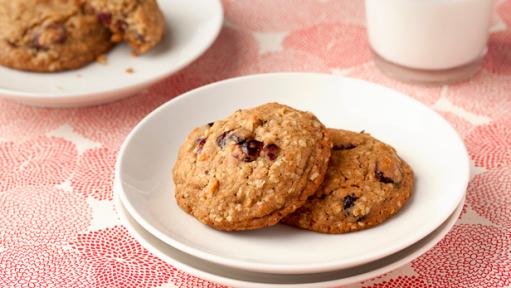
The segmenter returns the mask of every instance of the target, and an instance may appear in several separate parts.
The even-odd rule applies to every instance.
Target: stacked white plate
[[[455,131],[442,117],[412,98],[385,87],[359,80],[323,74],[290,73],[256,75],[227,80],[196,89],[168,102],[153,112],[137,125],[127,138],[121,149],[116,168],[115,187],[119,214],[133,236],[150,251],[174,266],[198,277],[229,286],[244,287],[292,286],[297,287],[327,287],[352,283],[374,277],[404,265],[432,248],[452,227],[460,214],[469,177],[469,162],[465,147]],[[178,148],[188,133],[195,127],[223,118],[237,109],[251,107],[268,102],[279,102],[303,110],[312,111],[326,126],[357,131],[364,130],[396,148],[401,157],[411,165],[416,174],[416,184],[412,198],[398,214],[379,226],[359,232],[337,235],[320,234],[281,225],[254,231],[231,233],[217,231],[202,224],[180,209],[175,202],[171,172]]]

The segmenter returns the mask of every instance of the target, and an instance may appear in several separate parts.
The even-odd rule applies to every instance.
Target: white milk
[[[366,0],[366,12],[369,41],[374,51],[380,56],[390,62],[415,69],[442,70],[462,66],[477,60],[483,56],[486,51],[486,45],[489,34],[490,23],[494,4],[494,0]]]

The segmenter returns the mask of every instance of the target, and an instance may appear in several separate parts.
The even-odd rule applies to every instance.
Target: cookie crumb
[[[132,74],[134,73],[134,69],[130,67],[126,69],[126,73],[131,74]]]
[[[103,55],[98,56],[96,60],[99,63],[104,65],[107,64],[107,56],[105,54],[101,54]]]

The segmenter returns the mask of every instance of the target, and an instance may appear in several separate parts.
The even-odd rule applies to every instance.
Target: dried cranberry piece
[[[245,139],[241,137],[234,133],[233,133],[229,136],[229,140],[231,140],[237,144],[241,144],[246,141],[245,140]]]
[[[62,24],[57,23],[53,23],[48,25],[42,29],[34,33],[32,40],[32,47],[38,50],[48,50],[48,44],[62,44],[67,40],[68,34],[66,27]],[[45,40],[42,40],[43,32],[46,35]]]
[[[48,29],[53,29],[58,30],[58,36],[55,40],[55,43],[61,44],[65,42],[67,40],[68,34],[66,27],[62,24],[58,24],[54,23],[55,24],[50,24],[48,27]]]
[[[66,32],[64,33],[62,33],[57,40],[57,43],[61,44],[65,42],[67,39],[67,30],[63,30]]]
[[[390,183],[394,183],[393,179],[390,178],[385,176],[383,172],[376,169],[375,171],[375,175],[377,179],[381,182],[386,184]]]
[[[228,141],[232,141],[239,145],[240,145],[247,141],[243,138],[234,133],[231,133],[232,130],[231,130],[223,132],[221,135],[218,136],[216,141],[218,146],[223,149],[228,142]]]
[[[333,146],[333,150],[337,151],[340,150],[350,150],[356,147],[357,147],[357,146],[351,143],[343,143],[345,144],[335,145]]]
[[[257,159],[264,145],[264,143],[256,140],[250,140],[244,142],[239,145],[241,145],[241,149],[244,154],[244,156],[243,161],[247,162],[251,162]]]
[[[343,202],[343,207],[345,210],[350,208],[353,207],[355,202],[358,198],[358,197],[352,194],[353,195],[348,195],[344,197]]]
[[[198,138],[196,141],[196,145],[197,145],[196,149],[196,153],[200,153],[202,150],[204,145],[205,145],[207,138]]]
[[[41,50],[45,48],[40,42],[40,39],[41,33],[35,33],[35,34],[32,39],[32,47],[33,47],[38,50]]]
[[[273,161],[277,158],[279,153],[280,149],[277,145],[273,144],[269,144],[264,147],[264,150],[269,159]]]
[[[140,43],[144,43],[146,42],[145,37],[144,35],[137,32],[135,35],[138,42]]]
[[[226,137],[229,132],[230,131],[225,131],[227,132],[224,132],[220,135],[217,137],[216,142],[218,146],[222,149],[225,147],[227,141]]]
[[[111,13],[103,12],[98,12],[96,15],[97,18],[99,22],[106,26],[108,26],[110,25],[112,20],[112,16]]]
[[[128,26],[128,23],[126,21],[122,20],[117,20],[116,22],[116,26],[117,30],[121,33],[123,33],[127,30]]]

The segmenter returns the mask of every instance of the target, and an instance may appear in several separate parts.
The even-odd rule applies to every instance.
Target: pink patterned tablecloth
[[[362,1],[358,0],[224,0],[226,22],[217,41],[202,57],[184,70],[136,96],[103,106],[66,110],[34,108],[0,100],[0,287],[217,287],[217,285],[194,277],[176,269],[151,254],[132,238],[118,220],[112,201],[112,182],[115,158],[123,139],[136,123],[159,105],[190,89],[225,78],[253,73],[276,71],[312,71],[332,73],[365,79],[392,87],[418,99],[443,115],[462,135],[472,160],[473,172],[463,213],[451,232],[433,249],[406,266],[375,279],[352,285],[355,287],[511,287],[511,1],[499,1],[493,22],[488,54],[481,72],[469,81],[442,87],[422,87],[398,82],[381,74],[372,61],[366,37]]]

